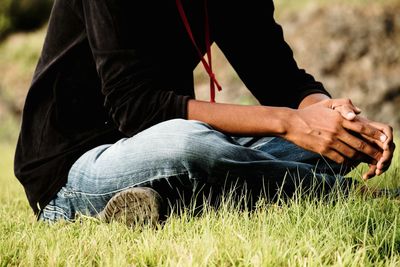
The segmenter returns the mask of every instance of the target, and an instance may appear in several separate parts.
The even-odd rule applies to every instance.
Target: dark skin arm
[[[223,132],[234,135],[255,136],[276,136],[284,138],[304,148],[322,155],[338,163],[343,163],[347,161],[360,161],[360,153],[371,159],[365,161],[377,167],[374,173],[370,169],[364,178],[369,178],[378,173],[378,175],[389,167],[394,148],[390,145],[393,141],[392,131],[388,128],[374,122],[354,118],[350,120],[347,116],[348,111],[357,112],[357,109],[345,100],[330,99],[326,96],[321,94],[314,94],[304,98],[297,110],[283,107],[249,106],[210,103],[191,99],[188,104],[188,119],[202,121]],[[383,135],[387,138],[385,142],[380,141]],[[335,106],[341,106],[340,110],[333,110]],[[358,135],[353,135],[348,132],[354,132]]]

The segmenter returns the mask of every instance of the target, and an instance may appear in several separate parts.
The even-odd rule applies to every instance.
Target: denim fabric
[[[300,183],[304,188],[308,188],[316,183],[327,184],[331,187],[343,178],[345,170],[339,165],[321,158],[320,155],[307,151],[281,138],[265,137],[232,137],[215,130],[205,123],[179,119],[175,119],[158,124],[130,138],[124,138],[113,144],[102,145],[87,152],[76,161],[70,170],[67,183],[40,214],[40,219],[55,221],[59,219],[74,220],[77,213],[93,216],[103,209],[110,198],[115,194],[125,189],[137,186],[147,186],[154,187],[162,194],[164,188],[182,187],[192,192],[199,184],[211,185],[217,188],[223,187],[227,181],[234,181],[239,177],[243,178],[251,188],[259,189],[266,185],[274,191],[281,187],[289,196]]]
[[[25,103],[20,134],[15,155],[15,174],[23,186],[32,209],[36,213],[47,204],[67,181],[68,172],[75,161],[85,152],[100,145],[115,143],[121,138],[130,137],[158,123],[171,119],[187,119],[187,104],[189,99],[195,98],[193,71],[200,61],[199,53],[194,47],[186,31],[174,1],[145,0],[141,1],[117,0],[54,0],[54,6],[48,25],[44,46]],[[261,105],[297,108],[304,97],[316,93],[328,94],[321,83],[296,64],[292,51],[285,41],[282,29],[274,20],[274,5],[272,0],[262,1],[242,1],[219,0],[207,2],[211,34],[210,39],[219,47],[248,89]],[[206,53],[204,20],[205,16],[204,1],[182,1],[201,54]]]

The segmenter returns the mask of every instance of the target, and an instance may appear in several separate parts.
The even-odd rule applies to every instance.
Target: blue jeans
[[[43,220],[55,221],[60,219],[73,220],[78,213],[93,216],[102,210],[112,196],[125,189],[140,186],[154,187],[162,196],[171,197],[173,191],[194,193],[199,187],[213,187],[218,191],[230,182],[237,183],[239,178],[246,183],[249,190],[260,193],[261,187],[268,195],[280,189],[290,196],[300,184],[304,189],[324,184],[326,190],[346,179],[343,176],[346,171],[340,165],[323,158],[319,155],[305,150],[281,138],[265,137],[232,137],[215,130],[207,124],[197,121],[177,119],[160,123],[130,138],[124,138],[113,144],[101,145],[83,154],[70,169],[67,183],[41,212],[39,218]]]

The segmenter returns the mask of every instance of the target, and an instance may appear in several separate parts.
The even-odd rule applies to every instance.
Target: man
[[[365,179],[381,174],[389,167],[394,149],[392,130],[389,126],[357,116],[360,111],[348,100],[332,99],[320,83],[298,67],[278,25],[273,20],[273,1],[245,3],[237,1],[173,0],[166,1],[82,0],[56,0],[54,5],[44,46],[24,107],[23,120],[15,160],[15,173],[25,188],[30,205],[41,219],[53,221],[60,219],[73,220],[77,213],[99,216],[107,221],[124,214],[128,223],[138,220],[156,220],[162,209],[160,204],[171,196],[170,191],[179,190],[193,192],[202,187],[220,188],[239,177],[249,184],[249,190],[258,191],[263,185],[273,192],[281,188],[289,195],[293,193],[300,182],[305,189],[315,184],[326,184],[325,188],[345,184],[346,166],[354,166],[361,162],[370,163],[370,170],[364,175]],[[210,52],[207,60],[201,59],[213,41],[219,46],[248,88],[260,102],[262,106],[245,106],[204,102],[195,100],[193,86],[193,70],[201,60],[210,75],[213,101],[213,87],[219,86],[212,69]]]

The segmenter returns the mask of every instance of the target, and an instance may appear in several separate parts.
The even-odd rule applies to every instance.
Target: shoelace
[[[212,61],[211,46],[210,35],[209,24],[208,7],[207,0],[204,0],[205,18],[205,33],[206,51],[208,63],[204,58],[192,32],[190,25],[183,7],[181,1],[182,0],[176,0],[176,4],[181,18],[184,24],[186,30],[197,52],[204,67],[210,78],[210,102],[215,103],[215,86],[219,91],[223,90],[216,78],[212,68]]]

